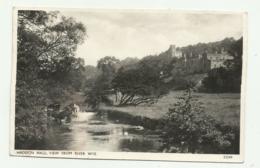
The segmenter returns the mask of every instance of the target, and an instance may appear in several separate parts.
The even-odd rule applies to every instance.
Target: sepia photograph
[[[239,162],[243,161],[244,117],[244,98],[246,47],[246,13],[240,12],[174,10],[166,9],[82,9],[38,8],[13,8],[13,59],[10,155],[28,156],[110,159],[197,161],[216,161]]]

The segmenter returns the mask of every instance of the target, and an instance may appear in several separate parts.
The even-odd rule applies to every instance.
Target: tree
[[[151,70],[155,73],[162,78],[166,78],[170,76],[171,76],[171,71],[173,70],[176,60],[177,59],[173,57],[166,52],[165,52],[158,55],[150,55],[145,57],[139,61],[139,66],[144,67]]]
[[[115,77],[112,81],[112,87],[115,93],[115,100],[117,104],[121,106],[124,105],[138,105],[144,103],[154,103],[163,95],[167,93],[168,93],[168,89],[166,85],[161,77],[161,74],[156,72],[156,71],[157,70],[152,67],[143,66],[139,64],[139,66],[135,68],[125,69],[123,67],[119,69],[119,70]]]
[[[137,63],[138,65],[139,59],[137,58],[128,57],[126,58],[122,60],[121,60],[119,64],[120,64],[120,68],[123,67],[126,69],[127,68],[132,68],[136,67]]]
[[[84,76],[82,80],[83,80],[83,86],[84,90],[83,92],[87,91],[85,90],[93,86],[94,84],[94,83],[101,74],[101,71],[96,68],[95,66],[88,65],[84,67]]]
[[[17,68],[18,76],[17,74],[18,82],[20,78],[25,79],[25,75],[32,77],[38,80],[40,79],[51,83],[52,86],[53,81],[59,85],[59,87],[67,85],[71,82],[69,74],[76,69],[77,69],[80,63],[73,57],[75,53],[78,44],[82,43],[84,39],[85,31],[86,33],[85,27],[81,23],[77,23],[74,19],[61,16],[56,12],[52,12],[48,13],[44,11],[27,11],[21,10],[18,14],[18,55]],[[59,17],[59,19],[55,18]]]
[[[85,68],[85,77],[87,80],[92,79],[94,79],[101,74],[100,70],[99,70],[94,66],[90,65],[86,65]]]
[[[93,110],[97,110],[98,109],[100,104],[103,103],[107,104],[111,104],[111,102],[109,98],[110,93],[111,94],[110,90],[108,90],[109,86],[109,84],[104,77],[100,75],[100,76],[97,77],[85,90],[85,94],[86,98],[85,101]]]
[[[42,139],[46,130],[47,122],[47,115],[46,106],[51,103],[61,101],[58,99],[66,98],[66,96],[71,89],[77,89],[77,87],[72,79],[72,72],[76,72],[82,64],[80,60],[74,58],[77,45],[83,42],[86,31],[84,25],[75,21],[74,19],[61,16],[58,12],[52,12],[23,10],[19,10],[18,13],[17,46],[17,69],[16,92],[16,148],[27,148],[33,145]]]
[[[100,59],[97,64],[97,68],[101,70],[103,75],[107,77],[108,78],[113,78],[113,76],[116,72],[119,65],[119,60],[112,56],[107,56],[105,57]]]
[[[232,88],[233,83],[230,83],[232,77],[231,75],[225,68],[221,67],[219,68],[215,68],[209,71],[207,77],[203,79],[202,83],[206,90],[205,91],[214,93],[231,92],[233,91]]]
[[[230,55],[231,55],[235,58],[232,60],[227,60],[225,63],[225,64],[229,70],[235,71],[233,72],[237,74],[236,75],[240,76],[241,79],[242,69],[242,64],[243,48],[243,39],[241,36],[241,38],[234,42],[230,47],[228,51]]]
[[[88,84],[89,84],[85,90],[86,102],[91,107],[94,109],[97,109],[101,103],[111,104],[111,102],[109,99],[109,95],[113,93],[113,88],[112,90],[111,82],[113,79],[117,71],[117,67],[119,66],[119,60],[114,57],[110,56],[106,56],[106,57],[100,59],[97,64],[97,69],[101,71],[101,72],[96,78],[92,79],[91,78],[92,82],[88,80]]]
[[[174,66],[175,58],[172,58],[167,52],[156,55],[150,55],[145,57],[139,61],[134,60],[132,61],[137,63],[131,63],[127,65],[120,68],[116,74],[114,79],[112,81],[112,87],[115,93],[115,100],[116,104],[121,105],[119,106],[126,105],[137,105],[145,103],[154,103],[162,96],[168,93],[169,89],[169,85],[165,81],[165,79],[172,75],[171,74],[172,69]]]

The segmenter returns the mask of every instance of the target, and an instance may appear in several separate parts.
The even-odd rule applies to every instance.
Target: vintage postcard
[[[247,52],[247,13],[243,12],[167,10],[137,9],[72,9],[50,8],[21,8],[15,7],[13,11],[13,62],[10,143],[10,154],[17,156],[105,159],[152,160],[183,161],[230,162],[243,162],[244,156],[244,110],[246,58]]]

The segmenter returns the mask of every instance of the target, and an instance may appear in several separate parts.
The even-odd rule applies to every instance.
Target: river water
[[[96,113],[92,112],[79,112],[77,117],[73,118],[71,123],[67,124],[63,124],[60,126],[52,126],[48,129],[45,142],[43,149],[50,150],[66,150],[89,151],[102,151],[117,152],[121,151],[144,152],[159,152],[161,143],[158,135],[154,134],[152,131],[146,130],[142,127],[133,125],[121,124],[119,120],[114,121],[110,121],[104,117],[96,115]]]

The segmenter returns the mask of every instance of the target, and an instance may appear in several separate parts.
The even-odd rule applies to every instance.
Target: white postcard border
[[[247,12],[237,11],[229,12],[231,11],[220,11],[212,10],[214,11],[192,10],[158,9],[101,9],[95,8],[89,9],[77,8],[67,8],[45,7],[14,7],[13,10],[12,40],[12,70],[11,93],[11,102],[10,125],[10,137],[9,150],[11,156],[38,157],[64,158],[87,159],[94,159],[127,160],[145,160],[168,161],[178,161],[213,162],[227,162],[240,163],[244,162],[244,158],[245,148],[244,146],[245,142],[245,113],[246,87],[247,65],[248,45]],[[180,12],[203,13],[213,13],[228,14],[232,13],[243,14],[243,63],[242,74],[240,114],[240,154],[200,154],[178,153],[155,153],[133,152],[110,152],[88,151],[45,150],[15,150],[15,97],[16,75],[17,49],[17,16],[18,10],[27,10],[25,9],[36,10],[55,10],[82,11],[103,11],[101,10],[110,11],[140,11],[147,12],[145,11],[156,12]]]

